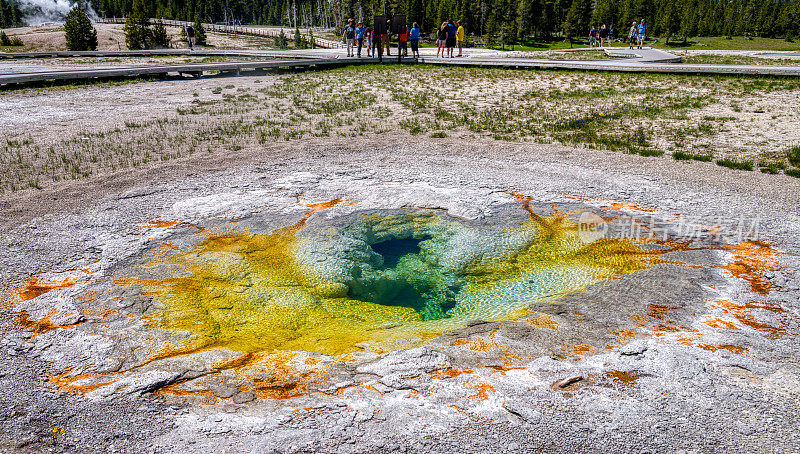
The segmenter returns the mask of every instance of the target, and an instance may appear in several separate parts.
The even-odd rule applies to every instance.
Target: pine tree
[[[151,40],[151,32],[149,23],[142,0],[134,0],[132,10],[128,15],[123,29],[125,34],[126,46],[132,50],[147,49]]]
[[[64,27],[65,31],[66,45],[68,50],[79,51],[96,50],[98,42],[97,39],[97,33],[86,13],[79,6],[75,6],[70,10],[65,19],[65,23]]]
[[[570,47],[572,47],[572,38],[576,36],[583,36],[587,30],[588,30],[592,12],[592,0],[573,0],[570,8],[563,25],[563,29],[566,37],[570,42]]]
[[[161,20],[156,20],[153,26],[152,31],[152,42],[154,46],[163,47],[169,47],[171,40],[167,32],[166,28]]]
[[[294,38],[295,48],[298,49],[304,49],[307,47],[304,38],[300,32],[299,27],[296,27],[295,30],[294,34]]]
[[[275,46],[280,49],[285,49],[287,46],[287,39],[283,29],[281,29],[280,34],[276,37],[275,38]]]
[[[195,45],[207,45],[207,36],[204,28],[199,18],[196,18],[194,23],[193,28],[195,32]]]

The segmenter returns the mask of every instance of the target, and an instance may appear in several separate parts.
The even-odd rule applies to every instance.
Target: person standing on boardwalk
[[[344,30],[343,34],[343,38],[346,42],[347,54],[348,58],[353,56],[353,50],[355,39],[355,28],[353,24],[354,20],[349,18],[347,25]]]
[[[419,58],[419,48],[420,30],[417,22],[414,22],[410,31],[410,45],[412,52],[412,58]]]
[[[195,31],[192,25],[187,25],[185,30],[187,37],[188,45],[189,49],[192,49],[195,41]]]
[[[359,22],[355,30],[355,35],[357,42],[357,54],[358,58],[361,58],[361,51],[364,43],[364,39],[366,31],[365,26],[364,28],[363,22]]]
[[[365,34],[367,43],[366,47],[367,51],[367,56],[372,58],[373,54],[373,26],[368,26],[365,31]]]
[[[596,28],[593,24],[592,26],[589,33],[589,41],[590,47],[595,47],[596,42],[597,38],[597,30]]]
[[[443,22],[437,32],[437,58],[441,55],[442,58],[445,58],[445,54],[446,50],[445,50],[447,34],[447,23]]]
[[[398,59],[403,57],[407,57],[407,48],[408,32],[408,28],[404,25],[402,25],[402,29],[398,30]]]
[[[379,32],[378,28],[373,27],[372,34],[372,42],[374,47],[373,50],[373,57],[377,56],[382,63],[383,50],[382,43],[382,36]]]
[[[600,45],[601,49],[604,46],[608,38],[608,29],[607,29],[605,24],[602,24],[602,25],[599,31]]]
[[[457,29],[452,19],[448,19],[447,24],[447,35],[446,42],[448,55],[449,59],[454,57],[454,49],[456,45],[456,33]]]
[[[460,20],[457,22],[458,26],[456,33],[456,38],[458,49],[458,57],[462,57],[462,53],[463,45],[465,38],[465,30]]]
[[[629,32],[628,39],[629,37],[629,49],[633,49],[638,37],[638,32],[637,23],[634,21]]]
[[[390,36],[389,36],[391,25],[391,20],[386,20],[386,28],[384,32],[381,36],[381,43],[382,47],[385,47],[387,56],[391,56],[390,51]]]
[[[647,27],[643,18],[638,26],[638,48],[641,49],[644,44],[644,42],[646,38],[646,33]]]

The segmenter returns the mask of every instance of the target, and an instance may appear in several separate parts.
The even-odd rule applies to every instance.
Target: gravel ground
[[[0,207],[0,451],[89,452],[453,452],[794,452],[799,450],[800,332],[800,179],[726,169],[715,165],[545,144],[499,142],[486,137],[433,139],[392,131],[372,136],[307,138],[191,155],[114,172],[103,171],[84,178],[1,195]],[[670,249],[647,268],[588,286],[582,291],[530,301],[530,311],[509,320],[474,320],[426,340],[408,340],[408,347],[338,356],[311,352],[249,352],[219,347],[159,357],[165,346],[185,343],[187,335],[159,326],[159,303],[141,289],[118,280],[139,273],[161,251],[198,244],[210,230],[266,232],[295,225],[303,238],[335,230],[363,213],[420,210],[476,228],[513,227],[528,217],[527,209],[545,217],[561,213],[569,220],[590,213],[611,228],[609,237],[629,236],[624,229],[631,220],[665,231],[669,241],[641,244],[645,250]],[[27,91],[0,96],[0,103],[24,107],[2,120],[5,127],[52,139],[91,130],[99,120],[105,128],[177,115],[176,109],[228,82],[203,78],[192,85],[175,81],[120,85],[104,97],[105,85],[65,91]],[[260,87],[274,82],[269,77],[232,79],[238,87]]]
[[[52,273],[106,260],[119,264],[147,249],[134,241],[128,253],[113,257],[119,241],[139,238],[133,225],[181,216],[193,223],[251,222],[255,215],[264,227],[285,224],[300,215],[276,201],[249,196],[280,188],[308,203],[340,196],[367,205],[385,199],[382,208],[423,206],[458,213],[469,204],[491,219],[488,202],[476,195],[515,190],[534,198],[540,211],[550,204],[575,204],[620,215],[642,213],[633,206],[656,208],[652,215],[668,220],[678,214],[702,220],[737,219],[741,215],[760,218],[760,238],[773,246],[781,263],[762,274],[773,286],[766,294],[753,292],[749,283],[717,267],[732,258],[723,250],[678,253],[673,257],[698,268],[661,265],[533,308],[556,319],[559,329],[531,329],[526,320],[475,324],[433,340],[420,347],[333,366],[334,393],[329,380],[308,394],[281,400],[216,398],[210,401],[171,393],[150,393],[169,383],[152,382],[130,393],[119,390],[105,394],[59,393],[53,385],[66,369],[104,358],[65,327],[37,335],[14,326],[15,316],[6,312],[3,325],[2,374],[4,421],[1,437],[4,448],[89,452],[112,448],[125,452],[277,451],[282,452],[484,451],[631,452],[678,450],[701,452],[789,452],[797,450],[798,348],[798,182],[787,177],[742,174],[710,165],[688,165],[666,161],[656,169],[647,158],[542,145],[522,146],[475,143],[469,145],[425,140],[404,144],[387,137],[377,143],[344,140],[302,144],[281,144],[220,158],[194,157],[122,176],[68,184],[35,194],[14,194],[6,198],[19,221],[4,226],[1,283],[5,288],[37,273]],[[777,327],[773,335],[745,324],[732,329],[712,329],[702,321],[716,312],[711,302],[722,299],[741,305],[756,300],[779,310],[754,312],[759,323]],[[663,322],[656,313],[621,345],[563,356],[573,346],[613,344],[609,328],[631,325],[631,314],[644,313],[653,302],[678,307],[669,317],[677,331],[650,328]],[[505,370],[493,368],[507,346],[517,356]],[[483,350],[458,347],[460,338],[469,344],[491,340],[496,347]],[[466,372],[443,381],[434,377],[441,368]],[[43,307],[54,302],[44,296],[30,300]],[[311,218],[319,224],[339,212]],[[28,222],[25,214],[51,212]],[[156,237],[163,242],[178,231]]]

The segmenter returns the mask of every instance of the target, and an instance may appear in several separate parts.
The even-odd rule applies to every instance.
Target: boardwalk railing
[[[226,25],[207,23],[201,24],[205,30],[211,32],[266,37],[279,37],[280,31],[268,28],[236,25]],[[341,42],[315,37],[313,39],[313,46],[321,48],[341,48],[346,47]],[[185,27],[194,24],[190,22],[165,19],[160,19],[165,26]],[[99,18],[96,22],[111,24],[125,24],[125,18],[114,18]],[[285,33],[286,40],[293,40],[293,33]],[[309,39],[309,34],[301,30],[301,34],[304,38]],[[152,23],[158,19],[150,19]]]

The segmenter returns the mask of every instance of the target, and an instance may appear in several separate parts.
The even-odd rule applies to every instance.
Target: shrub
[[[98,42],[96,29],[91,24],[91,22],[86,14],[80,7],[75,5],[66,16],[64,25],[67,50],[78,51],[96,50]]]
[[[280,34],[276,37],[275,38],[275,46],[280,49],[285,49],[287,46],[287,39],[283,29],[281,29]]]
[[[736,170],[743,170],[750,171],[754,170],[754,163],[751,161],[738,161],[727,158],[715,161],[717,165],[725,167]]]
[[[788,150],[787,154],[787,158],[790,164],[795,167],[800,167],[800,146],[795,146]]]
[[[800,178],[800,169],[792,168],[791,169],[787,169],[785,172],[785,174],[793,177]]]
[[[152,45],[160,47],[170,47],[171,38],[169,36],[166,28],[161,20],[157,20],[154,24],[151,32],[152,36]]]
[[[18,37],[9,38],[4,31],[0,31],[0,46],[23,46],[22,40]]]
[[[200,20],[196,19],[193,26],[195,33],[195,44],[200,45],[207,45],[207,36],[203,26]]]

